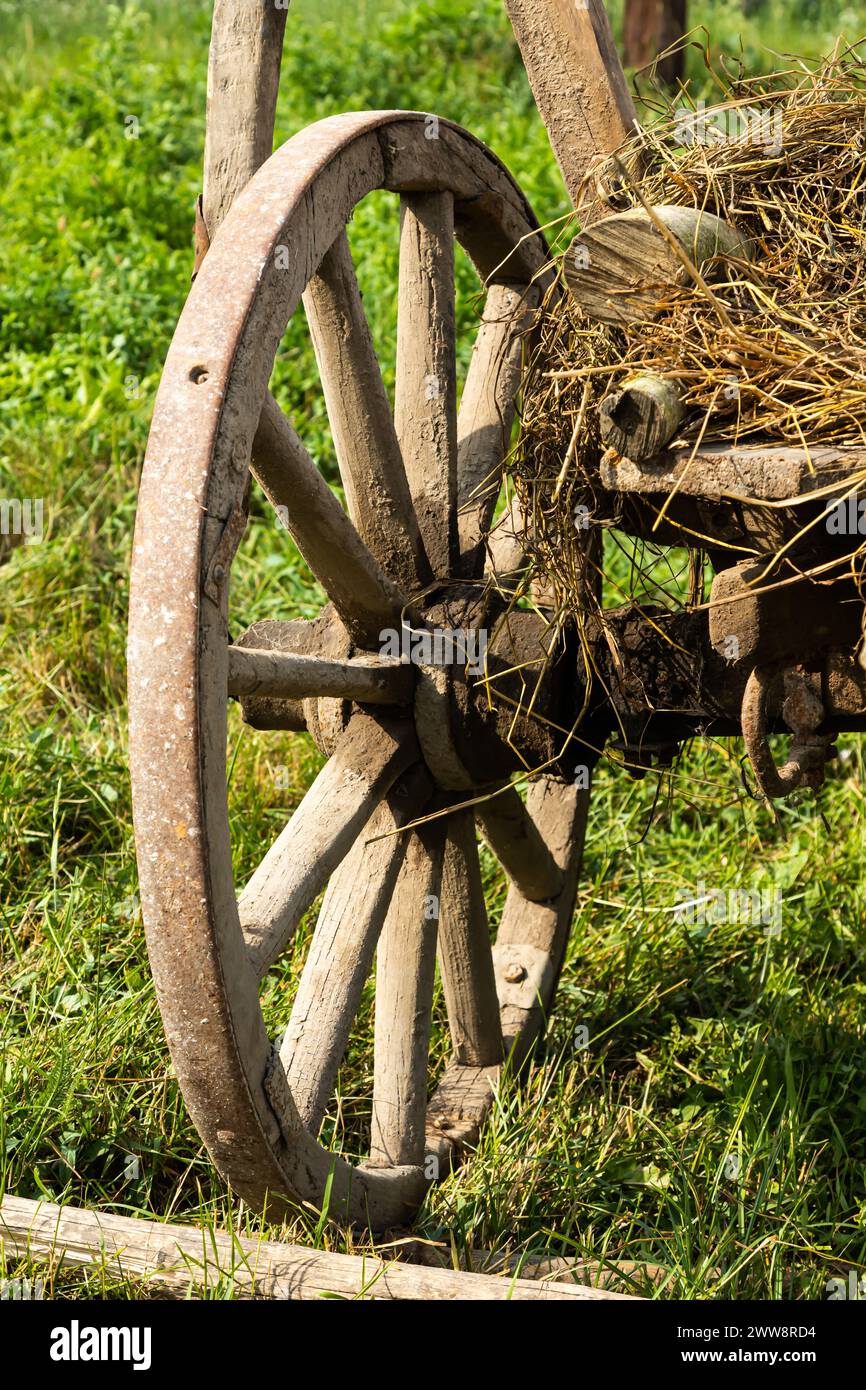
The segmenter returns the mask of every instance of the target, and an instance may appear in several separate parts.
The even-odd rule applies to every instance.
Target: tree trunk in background
[[[652,64],[656,57],[684,34],[687,27],[687,0],[625,0],[623,35],[624,62],[626,66],[641,68]],[[673,84],[684,75],[684,52],[680,51],[662,60],[658,65],[658,75],[664,83]]]

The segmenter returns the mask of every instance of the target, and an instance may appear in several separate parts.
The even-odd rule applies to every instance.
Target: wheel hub
[[[560,641],[553,662],[546,647],[547,623],[538,613],[509,607],[508,600],[491,589],[455,584],[429,598],[402,627],[383,631],[379,656],[398,657],[407,668],[408,700],[388,714],[412,720],[425,761],[439,789],[459,792],[501,781],[516,773],[544,768],[572,778],[576,764],[587,761],[569,738],[579,709],[574,642]],[[256,728],[307,730],[321,751],[330,757],[355,708],[351,701],[319,698],[302,701],[256,694],[239,697],[245,722]],[[311,648],[341,661],[360,655],[329,605],[313,623],[256,623],[235,640],[236,647],[292,652]]]

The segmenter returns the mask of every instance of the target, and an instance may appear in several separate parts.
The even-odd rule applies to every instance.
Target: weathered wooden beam
[[[313,1300],[328,1294],[383,1300],[481,1300],[486,1301],[631,1300],[631,1296],[570,1283],[541,1281],[414,1266],[367,1255],[351,1256],[231,1233],[126,1217],[6,1195],[0,1205],[0,1242],[8,1259],[47,1260],[54,1266],[95,1267],[117,1278],[140,1278],[181,1297],[230,1281],[239,1297],[284,1300]]]
[[[584,182],[593,161],[618,149],[639,124],[602,0],[504,0],[520,48],[532,90],[574,206],[582,201]]]
[[[793,446],[769,444],[750,448],[715,444],[702,446],[696,453],[691,446],[666,450],[652,461],[639,461],[609,451],[601,458],[600,473],[603,486],[617,492],[665,495],[675,488],[680,495],[722,499],[782,501],[838,485],[841,492],[854,476],[866,470],[866,449],[855,446],[821,445],[807,451]]]
[[[551,1279],[569,1276],[590,1279],[594,1286],[605,1288],[634,1285],[638,1280],[662,1287],[671,1280],[669,1270],[662,1266],[630,1260],[584,1260],[541,1253],[536,1255],[522,1250],[505,1253],[470,1246],[457,1252],[458,1268],[486,1274],[512,1271],[525,1277]],[[408,1242],[401,1247],[412,1262],[434,1268],[454,1268],[455,1254],[449,1241],[436,1243],[428,1239]]]
[[[272,152],[275,115],[287,8],[270,0],[215,0],[208,72],[203,207],[205,225],[211,240],[238,194]]]
[[[599,410],[600,435],[604,444],[631,459],[639,461],[653,457],[673,439],[687,415],[679,382],[652,374],[640,374],[626,381],[602,401]]]
[[[724,260],[751,260],[751,244],[734,228],[711,213],[688,207],[661,205],[652,209],[652,215],[642,207],[603,218],[581,233],[565,257],[565,279],[574,298],[592,319],[617,326],[651,319],[671,286],[686,283],[690,277],[689,262],[699,273],[721,271]]]

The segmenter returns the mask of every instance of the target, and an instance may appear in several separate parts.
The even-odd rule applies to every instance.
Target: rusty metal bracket
[[[823,784],[826,762],[831,753],[833,735],[817,733],[826,716],[820,696],[813,687],[814,677],[810,677],[802,666],[785,669],[779,668],[755,667],[748,677],[742,702],[742,727],[744,740],[759,790],[767,800],[785,797],[798,788],[805,787],[815,790]],[[787,762],[780,767],[776,765],[767,740],[767,704],[772,687],[781,677],[784,681],[783,719],[793,735]]]

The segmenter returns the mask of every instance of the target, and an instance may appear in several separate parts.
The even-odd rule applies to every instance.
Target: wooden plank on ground
[[[138,1278],[156,1282],[162,1291],[184,1295],[214,1286],[229,1277],[243,1297],[309,1300],[328,1294],[389,1300],[599,1300],[629,1297],[575,1284],[544,1282],[418,1267],[372,1256],[351,1256],[226,1233],[136,1219],[6,1195],[0,1205],[0,1243],[8,1261],[19,1256],[84,1267],[94,1265],[122,1278]]]

